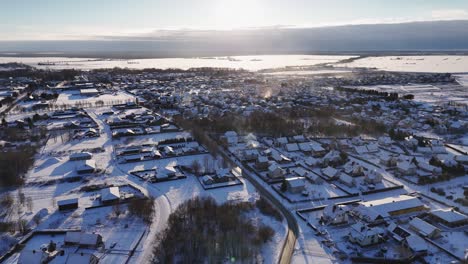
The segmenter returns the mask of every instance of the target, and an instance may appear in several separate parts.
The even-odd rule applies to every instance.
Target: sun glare
[[[215,27],[219,29],[230,29],[263,26],[263,10],[258,0],[216,0],[216,5],[214,17],[216,18],[216,23]]]

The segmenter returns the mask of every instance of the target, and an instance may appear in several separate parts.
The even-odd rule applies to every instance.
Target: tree
[[[32,212],[33,206],[33,201],[31,197],[27,197],[26,200],[26,205],[29,212]]]
[[[201,166],[198,160],[194,160],[191,165],[191,168],[194,174],[198,176],[200,173]]]
[[[280,188],[282,192],[286,192],[287,190],[287,184],[285,180],[283,180]]]

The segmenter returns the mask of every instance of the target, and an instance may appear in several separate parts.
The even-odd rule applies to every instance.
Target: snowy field
[[[104,94],[93,96],[83,96],[79,94],[79,91],[66,91],[60,93],[59,96],[55,102],[55,104],[60,106],[63,105],[73,106],[82,105],[93,105],[97,102],[102,101],[104,105],[119,104],[130,102],[134,102],[136,98],[124,92],[118,92],[110,94]]]
[[[381,70],[411,72],[436,72],[459,73],[468,73],[468,56],[453,56],[448,55],[444,56],[392,56],[372,57],[368,57],[356,60],[350,63],[337,64],[336,66],[353,68],[358,67],[375,68]]]
[[[384,85],[362,86],[345,86],[351,88],[356,88],[366,90],[375,90],[383,92],[394,92],[398,93],[402,95],[409,94],[413,94],[415,102],[416,101],[432,103],[445,103],[450,101],[459,103],[468,104],[468,95],[467,88],[461,85],[455,84],[409,84],[407,85]]]
[[[154,59],[118,60],[107,60],[91,58],[75,58],[53,57],[0,57],[0,63],[17,62],[26,64],[37,68],[60,69],[80,69],[87,70],[103,68],[112,68],[116,67],[137,69],[152,68],[159,68],[163,69],[174,68],[184,69],[205,67],[240,68],[254,71],[263,69],[278,68],[289,66],[308,66],[326,63],[332,63],[353,57],[351,56],[308,55],[265,55],[261,56],[245,56],[223,57],[195,58],[176,58]],[[47,62],[54,65],[39,65],[37,64]]]

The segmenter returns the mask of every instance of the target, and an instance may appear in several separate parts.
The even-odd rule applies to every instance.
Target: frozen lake
[[[309,66],[327,63],[333,63],[353,57],[351,56],[308,55],[262,55],[260,56],[244,56],[222,57],[186,58],[170,58],[148,59],[123,60],[109,59],[83,58],[49,57],[0,57],[0,63],[15,62],[20,62],[35,67],[45,69],[45,68],[54,69],[83,69],[85,70],[103,68],[125,67],[134,69],[155,68],[166,69],[170,68],[187,69],[191,68],[212,67],[229,68],[238,69],[240,68],[253,71],[290,66]],[[39,65],[39,63],[47,63],[51,65]]]

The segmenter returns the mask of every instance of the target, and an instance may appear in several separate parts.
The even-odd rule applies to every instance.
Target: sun
[[[259,0],[216,0],[214,12],[215,12],[214,16],[216,25],[212,25],[219,29],[231,29],[242,28],[255,27],[262,26],[263,18],[263,10]]]

